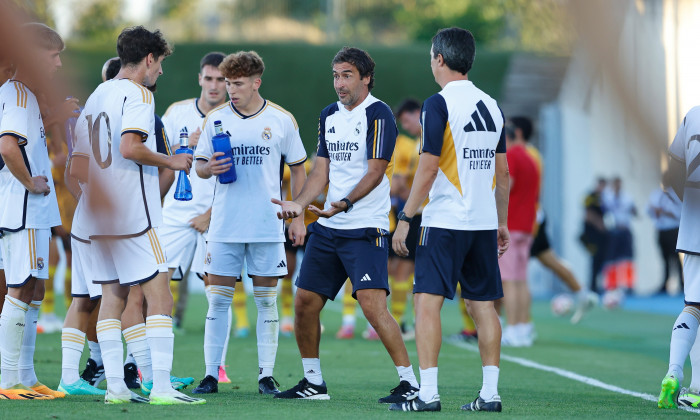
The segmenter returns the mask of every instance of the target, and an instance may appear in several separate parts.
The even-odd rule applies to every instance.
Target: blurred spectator
[[[679,277],[682,286],[683,282],[681,261],[676,249],[680,222],[682,203],[672,188],[664,189],[660,187],[651,192],[647,207],[647,211],[654,223],[658,233],[658,243],[664,263],[664,276],[659,289],[657,293],[666,293],[672,273],[672,271]],[[662,175],[666,178],[669,176],[667,171]],[[664,185],[669,183],[664,178]]]
[[[605,290],[624,289],[632,289],[636,277],[634,264],[633,239],[630,227],[632,218],[637,217],[637,210],[631,197],[622,190],[622,180],[617,177],[613,179],[611,187],[603,192],[603,208],[610,225],[606,255],[606,263],[604,268],[605,284]]]
[[[584,230],[580,238],[581,241],[591,255],[592,259],[592,263],[590,283],[590,289],[595,292],[599,291],[597,280],[602,271],[605,261],[607,238],[607,229],[604,222],[604,218],[603,201],[602,197],[606,187],[606,180],[603,178],[598,178],[595,189],[587,195],[584,202],[585,212]]]

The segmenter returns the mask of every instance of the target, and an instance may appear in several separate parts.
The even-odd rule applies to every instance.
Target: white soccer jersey
[[[190,176],[193,198],[189,201],[181,201],[173,199],[178,182],[173,183],[164,200],[163,207],[163,221],[165,225],[174,226],[189,226],[189,221],[195,217],[204,213],[211,207],[214,194],[215,178],[203,179],[198,176],[195,170],[191,170]],[[179,137],[182,130],[189,134],[202,127],[205,116],[197,106],[198,99],[194,98],[174,103],[170,106],[162,118],[173,153],[179,148]],[[177,182],[178,174],[174,174]]]
[[[2,109],[0,116],[0,136],[10,135],[17,139],[28,170],[32,176],[43,175],[48,178],[48,184],[51,190],[49,195],[30,193],[12,174],[0,157],[0,231],[15,232],[26,228],[45,229],[61,224],[60,216],[51,171],[51,162],[48,155],[46,136],[38,103],[34,95],[27,86],[18,81],[10,80],[0,87],[0,105]]]
[[[306,160],[306,153],[301,140],[296,122],[291,114],[272,102],[265,101],[263,107],[253,115],[247,116],[240,114],[230,102],[211,111],[204,122],[202,134],[195,153],[195,159],[208,161],[213,153],[212,139],[215,134],[214,121],[221,121],[223,130],[231,135],[231,143],[237,177],[235,182],[227,184],[216,183],[212,208],[212,216],[207,238],[209,242],[251,243],[256,242],[284,242],[284,222],[276,218],[279,207],[269,201],[273,197],[281,197],[282,162],[291,166],[301,164]]]
[[[319,139],[317,156],[330,159],[329,182],[328,192],[324,208],[329,210],[332,202],[336,202],[346,197],[368,172],[368,159],[383,159],[390,162],[380,184],[364,197],[353,204],[353,208],[347,213],[341,212],[330,218],[319,218],[318,223],[329,228],[342,229],[377,228],[389,230],[390,192],[390,180],[393,174],[392,157],[398,131],[391,109],[387,105],[370,94],[361,104],[349,112],[339,101],[322,110],[319,121]]]
[[[471,81],[451,81],[439,93],[432,96],[424,102],[421,117],[422,133],[420,150],[439,157],[439,171],[429,193],[429,201],[423,212],[422,226],[459,230],[497,230],[498,222],[494,191],[495,159],[496,153],[506,153],[506,148],[503,130],[504,118],[495,100],[474,86]]]
[[[76,124],[77,143],[72,156],[87,156],[89,160],[89,182],[87,188],[88,197],[95,199],[96,188],[103,192],[98,204],[100,212],[88,211],[86,227],[89,231],[90,238],[139,236],[160,225],[162,221],[157,167],[140,165],[123,157],[120,151],[121,136],[125,133],[135,133],[141,136],[149,149],[156,152],[156,142],[154,132],[154,110],[153,95],[145,87],[128,79],[121,79],[104,82],[90,95]]]
[[[671,157],[685,164],[686,168],[686,178],[684,189],[678,240],[676,249],[687,254],[700,255],[700,225],[697,220],[700,213],[700,107],[694,107],[688,113],[684,119],[669,149],[669,153]]]

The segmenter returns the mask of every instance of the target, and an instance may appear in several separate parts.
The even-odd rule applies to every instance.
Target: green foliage
[[[478,43],[492,44],[501,34],[505,25],[505,13],[500,1],[492,1],[486,2],[470,0],[465,0],[457,2],[452,0],[404,0],[401,7],[395,9],[396,20],[405,27],[413,40],[425,41],[431,39],[439,29],[454,26],[470,29]]]
[[[80,13],[75,26],[75,37],[82,40],[88,40],[92,42],[105,42],[116,38],[124,24],[121,18],[121,12],[123,5],[123,0],[94,0],[81,6],[82,10],[79,9],[78,13]]]

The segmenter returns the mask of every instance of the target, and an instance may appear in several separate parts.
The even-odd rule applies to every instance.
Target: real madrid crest
[[[267,141],[268,141],[272,138],[271,129],[270,127],[265,127],[262,133],[262,138]]]
[[[358,122],[355,128],[354,132],[355,136],[356,136],[360,135],[361,131],[361,122]]]
[[[43,270],[44,268],[44,259],[40,257],[38,258],[37,259],[37,266],[39,270]]]

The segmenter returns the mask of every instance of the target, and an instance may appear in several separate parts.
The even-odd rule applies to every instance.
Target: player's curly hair
[[[152,32],[142,26],[134,26],[136,27],[125,28],[120,34],[117,41],[117,52],[123,67],[140,63],[146,57],[150,54],[153,54],[154,58],[167,57],[172,53],[172,49],[164,38],[162,33],[158,30]]]
[[[371,91],[374,85],[375,77],[375,63],[371,57],[366,51],[357,48],[345,46],[334,57],[331,64],[334,65],[340,63],[349,63],[356,67],[360,75],[360,78],[371,77],[367,88]]]
[[[238,51],[238,52],[228,55],[219,66],[219,69],[224,77],[230,79],[234,79],[242,77],[262,76],[265,69],[264,62],[258,53],[254,51]]]

